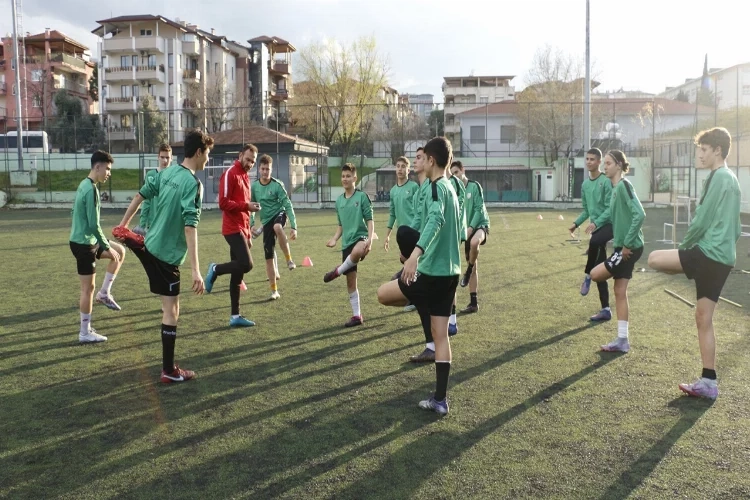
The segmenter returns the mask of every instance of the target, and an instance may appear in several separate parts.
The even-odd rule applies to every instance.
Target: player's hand
[[[409,258],[404,264],[404,268],[401,277],[402,282],[408,286],[414,282],[416,273],[417,265],[417,259]]]
[[[293,228],[290,231],[289,235],[289,239],[292,240],[296,240],[297,236],[297,230]]]
[[[597,228],[596,224],[592,223],[590,223],[587,227],[585,231],[586,234],[590,234],[594,232]]]
[[[384,245],[384,249],[387,253],[389,250],[389,246],[390,236],[388,236],[385,238]]]
[[[371,239],[368,239],[365,247],[364,254],[365,256],[369,254],[372,248],[372,243],[373,243]]]
[[[249,212],[257,212],[261,210],[261,207],[259,203],[255,202],[249,202],[248,201],[247,206]]]
[[[203,278],[199,270],[192,270],[192,289],[196,295],[202,295],[205,290],[205,286]]]
[[[253,243],[252,238],[248,238],[250,239],[247,239],[248,247],[250,249],[252,249],[253,245]]]
[[[336,240],[333,238],[331,238],[326,244],[327,247],[331,248],[335,247],[336,243]]]
[[[629,258],[633,255],[633,251],[626,247],[623,247],[621,253],[623,257],[624,260],[629,260]]]
[[[569,231],[572,234],[575,230],[578,227],[574,224],[570,226]]]

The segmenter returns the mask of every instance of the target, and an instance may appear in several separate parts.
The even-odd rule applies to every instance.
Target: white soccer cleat
[[[280,298],[280,295],[278,291],[273,291],[270,297],[271,300],[276,300]]]
[[[121,307],[117,304],[111,295],[106,294],[99,290],[95,298],[96,303],[104,305],[108,308],[115,311],[120,311]]]
[[[79,332],[79,343],[96,343],[103,342],[107,341],[107,337],[99,334],[92,328],[89,328],[89,331],[85,334]]]

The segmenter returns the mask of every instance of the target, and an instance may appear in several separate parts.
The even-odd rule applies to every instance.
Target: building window
[[[32,106],[36,108],[41,108],[42,106],[42,102],[41,96],[35,95],[32,98]]]
[[[132,58],[132,66],[137,66],[138,64],[138,57],[137,55],[133,55]]]
[[[235,69],[233,66],[231,69],[231,80],[234,81],[235,77]]]
[[[128,85],[121,85],[121,97],[124,98],[130,98],[132,95],[131,91],[132,87]]]
[[[34,82],[38,82],[42,81],[43,75],[43,70],[32,70],[31,73],[32,81]]]
[[[157,66],[156,59],[156,55],[149,55],[147,61],[147,65],[154,68]]]
[[[16,95],[16,86],[14,83],[12,86],[12,95]]]
[[[215,75],[219,75],[219,64],[217,61],[214,66],[214,73]]]
[[[183,92],[183,86],[182,84],[178,84],[178,89],[177,98],[179,99],[184,95]]]
[[[174,113],[169,113],[169,125],[170,129],[173,129],[174,127]]]
[[[743,85],[743,95],[748,96],[750,96],[750,85]]]
[[[514,144],[516,141],[516,125],[501,125],[501,144]]]
[[[125,114],[121,115],[121,127],[124,128],[130,128],[131,126],[131,116],[128,114]]]
[[[485,126],[470,126],[470,144],[485,144]]]
[[[151,84],[148,84],[148,94],[153,97],[155,97],[155,86]]]
[[[132,67],[131,66],[131,57],[129,56],[121,56],[121,61],[120,66],[124,68]]]
[[[182,113],[178,113],[178,128],[182,128]]]
[[[174,97],[174,88],[172,83],[171,82],[168,86],[168,96],[170,97]]]
[[[227,73],[228,71],[228,67],[226,63],[224,63],[224,73],[225,79],[228,75]]]
[[[490,99],[486,96],[480,96],[480,104],[488,104],[489,100]]]
[[[132,96],[137,98],[140,95],[139,90],[140,89],[139,85],[135,84],[136,85],[132,85]]]
[[[150,29],[141,29],[140,31],[140,35],[143,36],[152,36],[152,30]]]
[[[174,66],[174,55],[173,53],[169,53],[168,56],[168,66],[169,68],[173,68]]]

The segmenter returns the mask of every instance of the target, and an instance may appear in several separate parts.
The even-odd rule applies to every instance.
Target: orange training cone
[[[244,281],[245,280],[241,281],[240,287],[241,291],[246,291],[247,289],[247,287]]]
[[[303,267],[313,267],[313,264],[309,256],[305,256],[307,257],[304,257],[302,264]]]

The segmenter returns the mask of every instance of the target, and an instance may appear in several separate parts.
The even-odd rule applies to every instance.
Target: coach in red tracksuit
[[[246,144],[238,159],[231,168],[222,174],[219,185],[219,206],[222,211],[222,233],[230,248],[230,261],[222,264],[210,263],[206,277],[205,290],[210,293],[217,277],[226,274],[230,274],[230,294],[231,308],[230,327],[254,327],[255,323],[241,316],[239,310],[240,287],[244,274],[250,272],[253,266],[250,248],[252,244],[249,221],[251,212],[260,211],[259,204],[251,201],[250,181],[248,173],[254,166],[258,150],[253,144]]]

